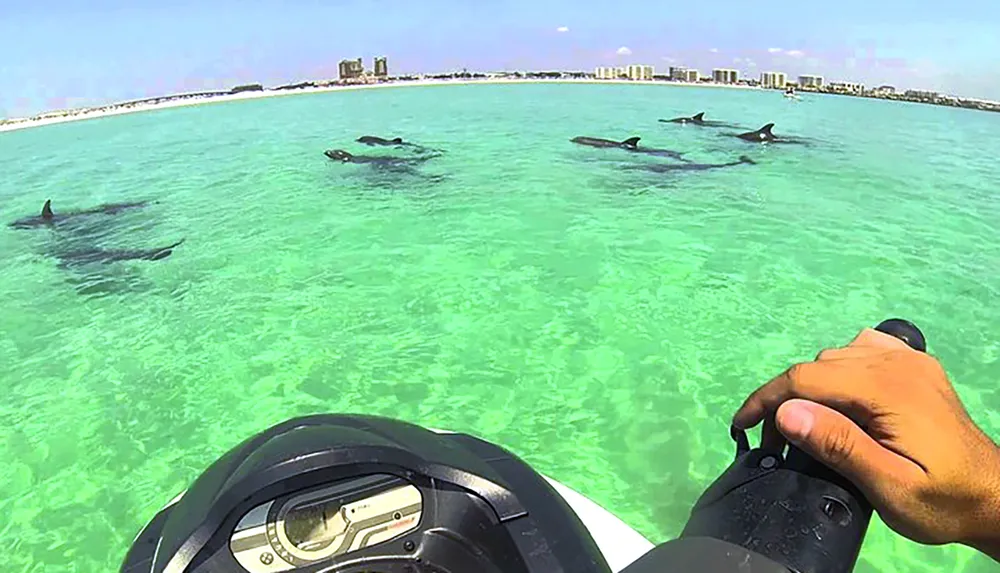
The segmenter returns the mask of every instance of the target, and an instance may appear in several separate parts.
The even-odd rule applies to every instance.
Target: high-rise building
[[[687,75],[687,68],[680,66],[671,66],[669,69],[669,76],[671,80],[678,81],[686,81]]]
[[[375,57],[373,69],[374,69],[374,75],[377,77],[388,77],[387,57]]]
[[[626,77],[631,80],[653,80],[654,70],[653,66],[632,64],[626,67],[625,72]]]
[[[353,79],[360,78],[364,73],[364,67],[361,57],[353,60],[341,60],[339,63],[339,75],[340,79]]]
[[[617,79],[618,75],[618,72],[617,68],[611,67],[597,67],[595,70],[595,78],[608,80],[613,79]]]
[[[802,88],[810,88],[817,89],[823,87],[823,77],[816,75],[800,75],[798,79],[799,86]]]
[[[628,74],[628,68],[624,67],[597,67],[594,74],[596,79],[604,79],[609,80],[626,78],[630,77]]]
[[[699,81],[700,77],[699,71],[695,69],[685,69],[684,74],[683,81],[690,82],[694,83]]]
[[[718,68],[713,70],[712,75],[714,83],[732,84],[738,82],[738,71],[734,69],[722,69]]]
[[[761,72],[760,83],[762,88],[774,88],[784,89],[787,84],[787,75],[783,72]]]

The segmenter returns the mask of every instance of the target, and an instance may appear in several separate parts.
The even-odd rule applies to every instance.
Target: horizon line
[[[271,91],[308,84],[323,83],[328,85],[353,80],[379,77],[391,82],[413,77],[454,75],[461,74],[508,74],[517,73],[524,74],[547,73],[596,75],[595,71],[599,68],[621,68],[633,65],[652,67],[655,71],[655,66],[648,64],[626,64],[615,66],[594,66],[593,71],[577,70],[573,71],[556,69],[540,70],[527,70],[523,69],[492,71],[470,71],[464,67],[461,71],[439,72],[423,72],[403,74],[392,76],[374,76],[369,70],[365,70],[360,78],[310,79],[291,81],[266,87],[260,82],[248,82],[229,87],[186,92],[165,93],[127,100],[111,101],[101,104],[94,104],[81,107],[48,109],[28,116],[14,117],[0,117],[0,124],[36,120],[50,114],[76,112],[81,113],[162,99],[235,94],[239,88],[260,88],[253,91]],[[1000,101],[956,95],[928,90],[914,89],[909,91],[931,93],[948,98],[952,98],[991,105],[1000,106]],[[752,88],[761,86],[752,86],[735,82],[716,82],[712,80],[704,83],[714,85]],[[665,81],[661,79],[638,80],[627,78],[616,78],[638,83]],[[828,82],[828,84],[854,83],[865,87],[864,83],[842,80]],[[678,65],[670,67],[699,71],[699,78],[712,76],[701,76],[700,69]],[[825,75],[802,73],[798,77],[819,77],[827,80]],[[788,76],[787,72],[771,71],[763,71],[759,74],[778,73]],[[616,79],[603,79],[592,77],[596,81],[613,81]],[[735,70],[735,68],[712,68],[712,70]],[[697,84],[703,82],[692,82],[684,81],[679,83]],[[888,84],[882,84],[881,87],[895,87]],[[668,77],[666,81],[677,82]],[[353,61],[349,59],[340,61]]]

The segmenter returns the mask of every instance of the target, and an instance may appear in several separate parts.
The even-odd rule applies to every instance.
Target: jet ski
[[[849,573],[855,565],[873,508],[853,484],[793,447],[786,453],[751,447],[744,431],[730,428],[737,450],[733,464],[702,494],[679,538],[656,545],[584,495],[534,470],[509,450],[468,434],[428,429],[407,422],[375,416],[324,414],[290,419],[245,440],[208,467],[187,490],[163,507],[137,535],[120,568],[121,573],[684,573]],[[908,321],[891,319],[875,327],[925,352],[924,335]]]

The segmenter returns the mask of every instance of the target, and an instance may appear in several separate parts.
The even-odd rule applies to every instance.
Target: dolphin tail
[[[637,147],[638,142],[640,141],[641,137],[631,137],[620,142],[624,146],[633,148]]]
[[[160,260],[165,258],[171,255],[174,248],[179,246],[184,243],[185,239],[183,237],[181,240],[171,245],[158,250],[152,253],[149,258],[151,260]]]
[[[51,207],[51,199],[48,199],[44,204],[41,213],[41,217],[44,219],[49,219],[53,218],[53,213]]]
[[[658,119],[659,122],[669,123],[672,121],[665,119]]]
[[[695,121],[703,121],[705,112],[699,112],[698,114],[694,115],[691,119]]]
[[[754,165],[756,162],[746,155],[741,155],[739,158],[739,162],[742,163]]]

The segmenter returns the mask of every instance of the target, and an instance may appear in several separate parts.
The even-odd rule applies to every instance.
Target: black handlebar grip
[[[926,352],[926,342],[923,333],[912,323],[903,319],[893,318],[884,321],[874,328],[876,330],[895,337],[903,341],[913,349],[922,352]]]

